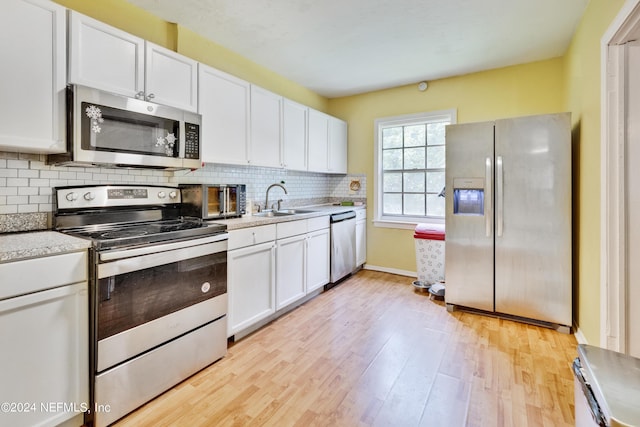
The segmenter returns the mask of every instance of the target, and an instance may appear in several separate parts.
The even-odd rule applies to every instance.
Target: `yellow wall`
[[[558,112],[563,111],[562,95],[563,91],[563,59],[558,58],[550,60],[538,62],[429,82],[428,89],[424,92],[419,91],[416,84],[354,96],[329,100],[330,113],[349,122],[349,137],[348,168],[350,173],[365,173],[367,177],[368,218],[373,219],[374,181],[374,122],[376,118],[421,112],[457,108],[458,123],[482,121],[517,116]],[[375,227],[369,221],[367,225],[367,263],[374,266],[410,271],[416,271],[413,231]]]
[[[115,27],[175,51],[272,91],[293,100],[321,111],[327,111],[328,105],[328,99],[253,62],[213,42],[208,40],[181,26],[169,23],[123,0],[53,0],[57,3]]]
[[[601,99],[600,95],[601,81],[601,51],[600,40],[623,4],[624,0],[591,0],[564,59],[565,101],[566,109],[572,112],[573,127],[574,201],[574,284],[574,316],[582,333],[590,344],[600,345],[600,159]]]

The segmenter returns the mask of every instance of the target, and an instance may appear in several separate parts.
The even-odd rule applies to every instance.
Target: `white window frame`
[[[430,112],[425,112],[413,114],[379,118],[374,121],[374,145],[375,149],[374,160],[375,165],[374,188],[374,218],[373,222],[376,227],[411,229],[415,228],[416,224],[421,223],[444,224],[444,218],[429,217],[393,216],[387,216],[383,215],[382,157],[382,129],[386,127],[397,126],[404,126],[449,120],[451,125],[457,123],[457,113],[456,109],[449,109]]]

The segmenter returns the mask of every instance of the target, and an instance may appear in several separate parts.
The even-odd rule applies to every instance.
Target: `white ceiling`
[[[177,23],[265,67],[326,97],[337,97],[365,92],[556,57],[564,54],[589,0],[179,0],[126,0],[167,21]]]

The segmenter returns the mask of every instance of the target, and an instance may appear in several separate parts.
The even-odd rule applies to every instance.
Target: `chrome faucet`
[[[269,191],[275,186],[279,187],[283,189],[285,194],[289,194],[288,193],[285,187],[282,185],[278,183],[274,183],[269,186],[266,191],[265,208],[266,209],[268,209],[269,205],[268,206],[269,195]],[[280,204],[277,205],[280,206]]]

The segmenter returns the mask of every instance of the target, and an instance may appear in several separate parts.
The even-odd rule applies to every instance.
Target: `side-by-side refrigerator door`
[[[493,228],[493,192],[494,122],[449,125],[446,129],[446,206],[445,273],[446,285],[445,300],[447,304],[464,306],[494,312],[493,245],[494,241]]]
[[[495,194],[496,228],[495,243],[495,296],[496,312],[519,316],[571,327],[572,317],[571,184],[571,156],[570,113],[562,113],[501,120],[496,121],[496,142],[495,151],[496,161]]]

